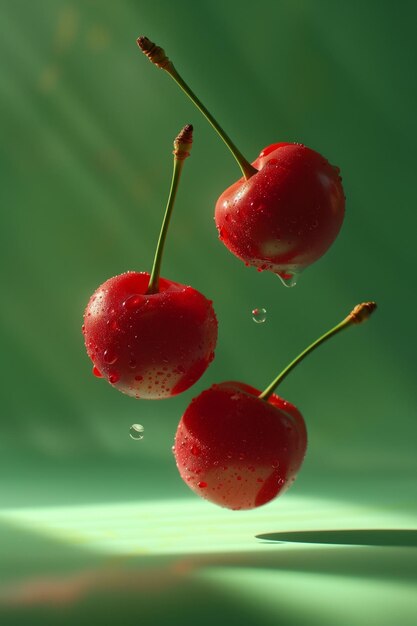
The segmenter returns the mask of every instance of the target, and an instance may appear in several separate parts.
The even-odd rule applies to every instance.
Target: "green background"
[[[1,278],[0,557],[0,612],[6,624],[113,623],[209,624],[222,618],[222,623],[343,626],[417,624],[417,610],[411,589],[416,575],[416,535],[392,531],[416,527],[416,485],[415,286],[416,171],[415,4],[411,2],[318,0],[204,1],[1,0],[0,5],[0,125]],[[149,270],[171,180],[173,138],[185,123],[195,124],[193,153],[186,164],[167,243],[162,275],[197,288],[214,301],[220,327],[215,361],[194,388],[173,399],[159,402],[134,401],[92,376],[81,333],[82,313],[92,292],[109,277],[127,270]],[[233,514],[201,501],[180,481],[170,449],[178,420],[192,397],[213,383],[232,378],[262,388],[307,344],[344,317],[357,302],[373,299],[380,306],[371,321],[336,338],[309,359],[282,385],[281,394],[301,409],[309,431],[309,451],[297,481],[288,495],[257,511]],[[219,243],[212,218],[216,197],[240,175],[236,164],[212,129],[167,76],[153,67],[136,48],[135,38],[143,33],[164,47],[177,68],[250,160],[265,146],[278,141],[304,142],[341,168],[347,199],[346,220],[338,239],[326,256],[307,270],[294,289],[285,289],[274,275],[247,268]],[[308,534],[283,544],[262,542],[253,536],[261,533],[299,530]],[[343,534],[334,542],[322,529],[377,529],[390,529],[389,534]],[[146,427],[141,443],[129,439],[129,426],[136,421]],[[255,325],[250,314],[254,306],[267,309],[267,322]]]

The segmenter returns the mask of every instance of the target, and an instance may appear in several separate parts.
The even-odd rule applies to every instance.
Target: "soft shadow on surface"
[[[281,531],[256,535],[256,538],[269,542],[292,543],[327,544],[333,544],[351,546],[376,546],[399,547],[417,547],[417,530],[399,529],[347,529],[343,530],[330,530],[281,532]]]
[[[135,626],[139,624],[170,624],[174,626],[192,626],[198,621],[200,626],[212,626],[220,614],[228,626],[269,626],[270,618],[258,615],[256,608],[246,607],[221,589],[196,578],[195,574],[206,566],[221,564],[227,566],[228,560],[216,555],[207,564],[202,556],[165,556],[137,554],[107,557],[95,553],[84,543],[77,544],[77,536],[71,545],[47,536],[0,521],[0,624],[6,626],[89,626],[93,624]],[[297,626],[297,621],[288,607],[282,607],[282,626]]]
[[[377,550],[373,546],[343,545],[281,545],[269,546],[259,541],[259,549],[253,552],[174,555],[135,554],[106,558],[90,551],[87,545],[65,545],[55,539],[2,523],[0,527],[0,550],[2,557],[0,568],[0,623],[9,626],[89,626],[95,623],[103,625],[119,623],[128,626],[139,623],[190,626],[198,622],[200,626],[212,626],[221,614],[223,623],[233,626],[270,626],[278,618],[280,626],[299,626],[298,602],[290,603],[285,594],[287,575],[296,575],[300,585],[312,580],[325,596],[328,577],[355,580],[361,585],[382,581],[397,585],[404,583],[406,588],[415,581],[417,574],[417,555],[415,550],[405,550],[400,546]],[[268,612],[258,611],[258,603],[248,604],[242,600],[241,593],[247,593],[240,585],[240,572],[253,577],[254,585],[261,573],[270,572],[277,594]],[[322,626],[322,616],[320,611],[314,616],[314,602],[308,620],[309,626]],[[231,590],[216,581],[219,573],[226,574],[233,583]]]

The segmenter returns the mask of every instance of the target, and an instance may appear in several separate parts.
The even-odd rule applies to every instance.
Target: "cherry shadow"
[[[114,618],[125,626],[137,626],[139,617],[143,624],[195,625],[197,615],[199,626],[211,626],[221,614],[223,623],[233,626],[267,626],[278,621],[281,626],[299,626],[298,600],[288,603],[285,597],[285,582],[287,574],[300,575],[300,585],[311,579],[325,595],[328,577],[340,577],[342,586],[347,578],[364,583],[381,581],[408,589],[417,580],[416,550],[404,550],[402,546],[416,546],[417,530],[362,530],[290,532],[259,535],[265,544],[272,541],[281,542],[275,549],[264,546],[257,551],[166,555],[138,554],[106,557],[90,552],[86,547],[69,545],[27,529],[16,528],[0,521],[0,624],[10,626],[85,626],[115,624]],[[256,578],[259,572],[270,572],[276,586],[276,599],[270,611],[260,612],[257,602],[247,604],[238,596],[248,591],[236,578],[233,588],[216,581],[219,568],[231,582],[235,573],[243,572]],[[313,601],[308,626],[321,626],[325,620]],[[296,550],[290,541],[306,542],[319,544],[312,548],[301,544]],[[386,549],[373,549],[374,545],[391,546]],[[326,543],[336,544],[343,540],[343,545],[322,545]],[[395,623],[406,623],[397,616]]]
[[[318,530],[283,532],[280,531],[256,535],[256,538],[265,542],[286,543],[325,544],[336,545],[363,546],[409,547],[417,547],[417,530],[411,529],[343,529],[341,530]]]

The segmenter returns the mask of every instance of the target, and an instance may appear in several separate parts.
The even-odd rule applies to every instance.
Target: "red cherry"
[[[192,490],[202,497],[216,504],[236,510],[254,508],[265,504],[286,490],[293,482],[305,455],[307,443],[307,434],[303,418],[296,407],[276,395],[272,395],[267,401],[259,399],[260,391],[240,382],[227,382],[211,387],[193,400],[180,421],[176,434],[174,450],[176,461],[181,477]],[[199,449],[199,454],[195,456],[195,449]]]
[[[231,251],[248,265],[279,274],[286,284],[291,284],[292,278],[324,254],[337,236],[343,222],[345,201],[338,169],[332,166],[318,153],[300,144],[281,143],[270,146],[263,151],[253,165],[258,171],[247,180],[243,177],[226,190],[220,197],[216,205],[215,219],[220,238]]]
[[[192,401],[179,422],[173,449],[179,473],[188,486],[200,496],[214,503],[234,510],[254,508],[265,504],[282,493],[293,483],[305,456],[307,444],[307,433],[303,417],[296,407],[273,393],[276,388],[294,367],[319,345],[349,326],[363,322],[377,308],[374,302],[368,302],[357,306],[344,320],[313,343],[288,365],[263,393],[241,382],[227,382],[215,385],[203,392]]]
[[[163,278],[159,278],[159,292],[147,294],[150,276],[145,272],[128,272],[109,279],[98,288],[89,301],[84,318],[86,348],[96,370],[118,389],[128,395],[143,398],[165,398],[178,394],[192,386],[200,377],[213,359],[217,336],[217,322],[211,302],[197,290]]]
[[[228,147],[241,169],[243,177],[223,192],[216,204],[215,219],[220,239],[229,250],[249,266],[255,266],[259,271],[269,270],[279,275],[286,286],[293,286],[299,273],[322,256],[332,244],[340,230],[344,217],[345,199],[338,167],[333,166],[320,154],[300,144],[292,143],[276,143],[265,148],[254,162],[250,164],[211,114],[185,82],[163,50],[144,36],[136,40],[140,48],[154,64],[167,72],[200,110]]]
[[[180,133],[174,143],[174,168],[170,194],[156,252],[151,276],[145,272],[128,272],[109,279],[98,288],[90,299],[85,312],[83,330],[87,352],[93,363],[93,374],[98,377],[104,377],[115,387],[124,393],[137,398],[157,399],[170,397],[186,390],[198,380],[213,359],[217,338],[217,322],[211,301],[193,288],[160,277],[161,260],[168,227],[184,160],[188,156],[192,141],[192,126],[188,125]]]

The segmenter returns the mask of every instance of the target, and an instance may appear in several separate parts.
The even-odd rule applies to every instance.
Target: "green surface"
[[[0,238],[2,299],[0,309],[1,378],[0,455],[0,622],[6,624],[112,623],[195,624],[223,623],[292,626],[415,626],[416,533],[416,526],[416,442],[415,290],[416,170],[415,6],[413,2],[301,0],[238,2],[51,0],[0,0],[0,199],[3,217]],[[185,123],[194,123],[195,141],[191,158],[187,161],[170,230],[161,274],[194,286],[213,299],[220,324],[216,360],[195,387],[175,399],[158,402],[134,401],[93,377],[80,332],[82,313],[90,294],[106,279],[125,270],[149,270],[170,184],[172,140]],[[250,160],[271,142],[300,141],[319,151],[341,168],[347,197],[346,222],[332,250],[302,276],[296,288],[286,290],[274,275],[246,268],[217,241],[212,209],[220,192],[240,175],[235,163],[213,131],[171,81],[141,56],[134,41],[142,33],[164,46],[176,66]],[[300,408],[308,426],[310,449],[292,492],[258,511],[239,514],[221,510],[197,499],[179,479],[170,449],[178,420],[191,398],[213,382],[236,378],[263,389],[300,350],[347,314],[358,301],[376,299],[380,308],[365,326],[351,329],[318,351],[284,382],[280,393]],[[138,443],[128,438],[131,423],[143,423],[146,437]],[[257,306],[268,310],[265,324],[254,324],[250,311]],[[256,539],[254,535],[285,533],[286,543]]]
[[[169,623],[173,624],[212,623],[221,611],[225,623],[263,626],[271,624],[327,626],[361,624],[390,626],[394,623],[415,625],[415,596],[417,531],[408,530],[414,517],[402,510],[397,498],[395,511],[384,510],[381,506],[295,496],[287,495],[279,515],[273,506],[237,515],[199,501],[170,500],[136,503],[4,510],[0,515],[3,559],[0,568],[0,608],[11,622],[28,619],[28,623],[41,624],[47,619],[60,619],[64,624],[87,623],[92,619],[107,623]],[[25,554],[24,560],[16,559],[16,542]]]

